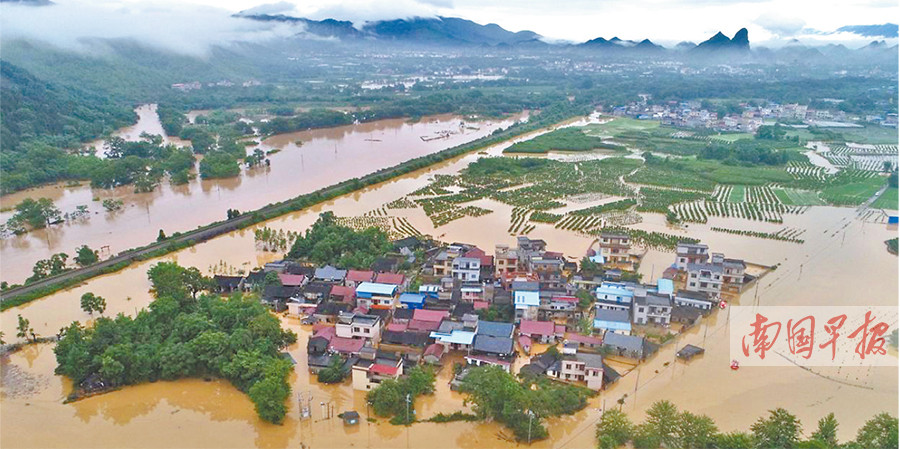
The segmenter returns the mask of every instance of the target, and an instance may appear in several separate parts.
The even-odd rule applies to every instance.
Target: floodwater
[[[5,427],[18,430],[0,435],[0,447],[301,447],[511,447],[506,430],[494,423],[416,424],[408,428],[393,426],[383,420],[346,428],[338,419],[324,420],[319,402],[332,401],[336,413],[352,409],[365,415],[364,393],[353,391],[349,384],[325,387],[309,379],[303,355],[309,329],[290,319],[283,322],[301,337],[289,350],[298,362],[292,382],[294,392],[312,393],[313,420],[298,421],[299,407],[293,399],[284,426],[275,426],[259,421],[249,400],[226,383],[189,380],[140,385],[66,405],[60,403],[70,388],[66,380],[52,374],[55,365],[50,345],[29,347],[3,362],[4,381],[0,419]],[[594,446],[594,428],[602,408],[615,407],[618,399],[625,397],[623,408],[635,421],[643,420],[643,411],[656,400],[671,399],[679,408],[712,416],[722,431],[745,430],[769,409],[783,406],[801,418],[807,436],[821,417],[833,411],[840,423],[838,435],[841,440],[851,439],[865,420],[882,411],[895,412],[898,406],[897,368],[813,368],[813,372],[793,367],[745,367],[733,372],[730,367],[726,308],[662,348],[659,354],[629,373],[574,416],[547,420],[550,438],[533,445],[542,448],[581,448]],[[885,251],[883,241],[896,235],[896,230],[858,219],[856,209],[813,206],[803,215],[785,215],[783,225],[712,216],[708,224],[691,224],[686,228],[670,228],[660,214],[645,214],[636,228],[689,235],[709,244],[713,251],[765,265],[780,265],[740,298],[741,305],[894,305],[898,284],[897,259]],[[87,321],[90,317],[79,309],[78,298],[88,290],[107,298],[108,314],[133,313],[150,302],[146,272],[154,259],[0,314],[0,323],[6,335],[12,335],[18,313],[29,319],[39,335],[53,333],[73,320]],[[316,207],[268,221],[266,227],[298,231],[307,228],[321,211],[331,210],[340,216],[360,215],[422,187],[435,173],[454,173],[480,156],[473,153],[334,200]],[[440,236],[442,240],[470,242],[490,251],[495,243],[514,244],[515,238],[507,233],[511,208],[489,201],[481,205],[495,212],[476,218],[464,218],[435,229],[419,209],[388,210],[407,219],[422,233]],[[252,228],[231,233],[162,258],[211,272],[213,266],[248,268],[279,257],[255,249]],[[419,418],[465,409],[462,396],[448,390],[449,364],[439,375],[436,395],[417,400]],[[529,236],[546,240],[549,248],[579,258],[593,239],[539,223]],[[769,231],[784,227],[805,229],[803,245],[713,232],[711,226]],[[675,255],[650,249],[639,269],[647,280],[658,276]],[[706,348],[706,353],[687,364],[675,361],[674,352],[688,342]],[[488,149],[487,154],[499,154],[506,144]],[[52,433],[43,431],[49,421],[55,426]]]
[[[183,140],[175,136],[168,136],[164,130],[157,114],[157,104],[146,104],[135,107],[135,112],[138,116],[138,120],[134,125],[120,129],[113,133],[113,136],[120,137],[127,141],[137,141],[141,139],[140,135],[143,133],[162,136],[164,143],[170,143],[179,146],[190,146],[190,141]],[[93,147],[94,153],[99,157],[105,157],[103,145],[105,140],[101,139],[86,144],[86,147]]]
[[[352,178],[356,178],[399,163],[480,138],[524,118],[526,113],[499,120],[474,122],[460,128],[461,118],[450,115],[427,117],[415,123],[399,119],[276,135],[265,140],[258,146],[265,151],[277,151],[269,156],[272,166],[244,169],[240,177],[217,180],[202,180],[198,177],[186,185],[176,186],[164,181],[151,193],[133,193],[133,186],[124,186],[114,189],[92,189],[86,182],[73,186],[54,184],[4,196],[0,200],[3,208],[11,208],[25,198],[50,198],[63,213],[74,212],[78,205],[87,205],[91,213],[89,219],[80,219],[0,240],[0,256],[3,260],[2,280],[20,284],[29,275],[34,262],[62,251],[72,256],[77,247],[85,244],[101,253],[102,258],[155,241],[161,228],[167,235],[225,219],[227,209],[252,210]],[[163,133],[154,107],[149,105],[138,108],[141,121],[121,133],[123,137],[137,139],[141,131]],[[123,209],[109,214],[100,203],[108,197],[124,201]],[[423,142],[420,136],[433,137],[444,130],[452,133],[445,137]],[[12,217],[12,210],[0,213],[0,224]]]

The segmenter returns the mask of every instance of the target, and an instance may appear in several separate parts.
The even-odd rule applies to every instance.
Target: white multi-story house
[[[480,280],[481,262],[480,258],[468,257],[457,257],[452,260],[452,276],[457,279],[467,282],[476,282]]]
[[[354,313],[340,313],[337,321],[335,325],[335,335],[344,338],[366,338],[370,339],[374,342],[378,342],[380,338],[381,328],[381,320],[379,316]]]
[[[633,322],[637,324],[656,324],[668,326],[671,320],[672,302],[671,298],[667,295],[662,295],[654,293],[648,293],[644,296],[636,296],[634,300],[633,315]]]
[[[700,264],[705,263],[709,260],[708,246],[704,244],[698,244],[682,242],[678,242],[676,249],[676,267],[680,270],[686,270],[688,264]]]
[[[717,297],[720,295],[724,278],[724,269],[722,265],[718,264],[700,263],[702,264],[688,264],[686,268],[687,276],[685,283],[686,290],[690,291],[706,293],[713,297]]]

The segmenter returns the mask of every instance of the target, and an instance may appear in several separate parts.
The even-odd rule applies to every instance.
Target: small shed
[[[345,425],[355,425],[359,424],[359,413],[355,411],[346,411],[340,415]]]
[[[702,355],[705,351],[704,349],[690,344],[688,344],[676,353],[676,356],[681,359],[687,361],[698,355]]]

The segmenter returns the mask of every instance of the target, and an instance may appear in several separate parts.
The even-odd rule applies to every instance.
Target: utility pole
[[[528,439],[528,443],[530,446],[531,442],[531,437],[532,421],[534,414],[530,409],[526,411],[529,417]]]

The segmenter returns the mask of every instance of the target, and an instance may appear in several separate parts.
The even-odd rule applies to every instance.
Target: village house
[[[449,311],[439,310],[417,309],[413,312],[413,317],[408,324],[408,329],[412,331],[430,332],[436,330],[440,327],[442,320],[449,317]]]
[[[596,298],[595,307],[599,310],[611,310],[630,311],[632,305],[634,294],[633,290],[628,284],[615,282],[604,282],[596,288],[594,293]]]
[[[331,300],[340,302],[355,303],[355,288],[346,286],[338,285],[333,285],[330,291],[330,296]]]
[[[588,388],[595,390],[601,390],[603,386],[603,357],[598,354],[579,353],[575,350],[564,348],[563,350],[562,359],[552,366],[547,371],[548,375],[563,381],[572,382],[585,382]]]
[[[341,313],[338,317],[335,326],[335,335],[342,338],[351,338],[355,339],[362,338],[369,339],[376,343],[380,340],[381,328],[383,321],[377,316],[354,313]]]
[[[360,283],[365,282],[372,282],[375,276],[374,271],[348,270],[344,279],[344,285],[355,289]]]
[[[472,347],[472,351],[465,358],[469,364],[473,364],[477,366],[488,365],[494,365],[499,366],[505,370],[510,372],[511,362],[515,352],[513,339],[514,325],[510,323],[493,322],[478,320],[475,337]]]
[[[686,271],[689,264],[703,264],[709,259],[708,246],[704,244],[683,242],[679,242],[676,246],[676,267],[680,270]]]
[[[599,337],[590,335],[580,335],[582,334],[568,332],[564,334],[564,343],[576,343],[581,348],[586,348],[594,350],[598,350],[602,347],[603,339]]]
[[[516,322],[523,320],[537,320],[538,316],[538,312],[541,304],[539,292],[526,290],[516,290],[513,295],[513,299],[515,311],[515,316]]]
[[[692,307],[707,311],[711,310],[715,303],[715,301],[709,298],[709,295],[705,293],[686,290],[678,290],[674,296],[673,301],[675,305]]]
[[[545,344],[549,344],[555,341],[556,336],[555,329],[555,324],[551,321],[542,321],[522,320],[519,324],[519,332],[520,336],[529,337],[533,343],[534,342]]]
[[[481,259],[473,257],[458,257],[452,260],[451,271],[453,277],[465,282],[477,282],[480,280],[481,270]]]
[[[214,275],[213,279],[214,279],[216,291],[219,293],[230,293],[239,290],[242,282],[244,278],[241,276],[234,276]]]
[[[599,249],[598,254],[603,257],[605,264],[614,265],[624,265],[630,263],[630,258],[631,240],[629,236],[625,234],[611,233],[601,233],[599,240]]]
[[[603,339],[603,347],[607,349],[611,354],[631,358],[637,360],[643,360],[648,354],[649,350],[643,338],[638,336],[624,335],[617,333],[608,332]]]
[[[404,275],[399,273],[387,272],[381,272],[376,275],[374,282],[380,284],[386,284],[393,285],[397,286],[399,290],[402,290],[406,280]]]
[[[302,287],[295,287],[302,297],[304,302],[312,304],[317,304],[329,297],[333,284],[322,282],[310,282]]]
[[[499,244],[495,246],[494,265],[494,277],[500,279],[510,276],[514,276],[519,270],[519,256],[517,251],[509,248],[509,245],[503,244]]]
[[[446,351],[445,346],[437,343],[433,343],[426,348],[423,354],[423,361],[428,364],[434,365],[438,365],[442,362],[442,358]]]
[[[375,360],[359,359],[353,366],[351,371],[352,385],[355,390],[368,391],[377,387],[384,381],[390,379],[397,380],[403,373],[403,365],[402,360],[398,359],[395,360],[377,356]]]
[[[611,333],[617,333],[630,336],[632,327],[629,312],[621,310],[616,310],[596,309],[593,324],[594,329],[605,332],[605,336]]]
[[[719,264],[703,263],[697,264],[689,263],[686,268],[687,276],[685,288],[689,291],[706,293],[712,297],[719,297],[722,287],[724,270],[723,266]]]
[[[555,296],[551,297],[549,302],[545,307],[543,303],[539,312],[540,318],[549,320],[560,319],[568,320],[578,318],[576,315],[579,315],[577,311],[578,298],[573,296],[563,295],[565,296]]]
[[[347,313],[351,311],[353,306],[349,303],[328,301],[324,301],[314,306],[313,315],[318,322],[336,323],[339,316],[343,313]],[[290,308],[290,302],[289,304],[289,310]]]
[[[460,301],[471,303],[478,301],[485,301],[485,289],[481,284],[475,283],[469,283],[467,284],[462,284],[459,289],[460,293]]]
[[[396,285],[368,282],[362,282],[357,286],[356,291],[357,305],[367,310],[374,307],[391,308],[395,307],[396,294],[398,289]]]
[[[379,349],[383,351],[401,354],[408,360],[415,362],[419,361],[426,347],[430,343],[428,333],[408,331],[395,331],[385,330],[382,334]]]
[[[286,287],[300,287],[304,285],[306,281],[306,277],[301,274],[294,274],[278,273],[278,277],[282,285]]]
[[[633,315],[633,322],[637,324],[656,324],[665,326],[669,325],[671,319],[672,301],[668,295],[663,295],[648,292],[645,296],[635,296],[634,300]]]
[[[314,276],[315,280],[334,283],[342,283],[348,271],[339,269],[330,265],[327,265],[323,267],[315,269]]]
[[[425,295],[416,293],[408,293],[408,292],[400,294],[399,299],[400,306],[410,309],[420,309],[424,308],[425,302]]]
[[[434,258],[432,262],[432,271],[433,275],[442,277],[447,276],[452,276],[453,268],[453,260],[462,255],[463,249],[461,246],[455,245],[450,245],[445,249],[440,251]]]

